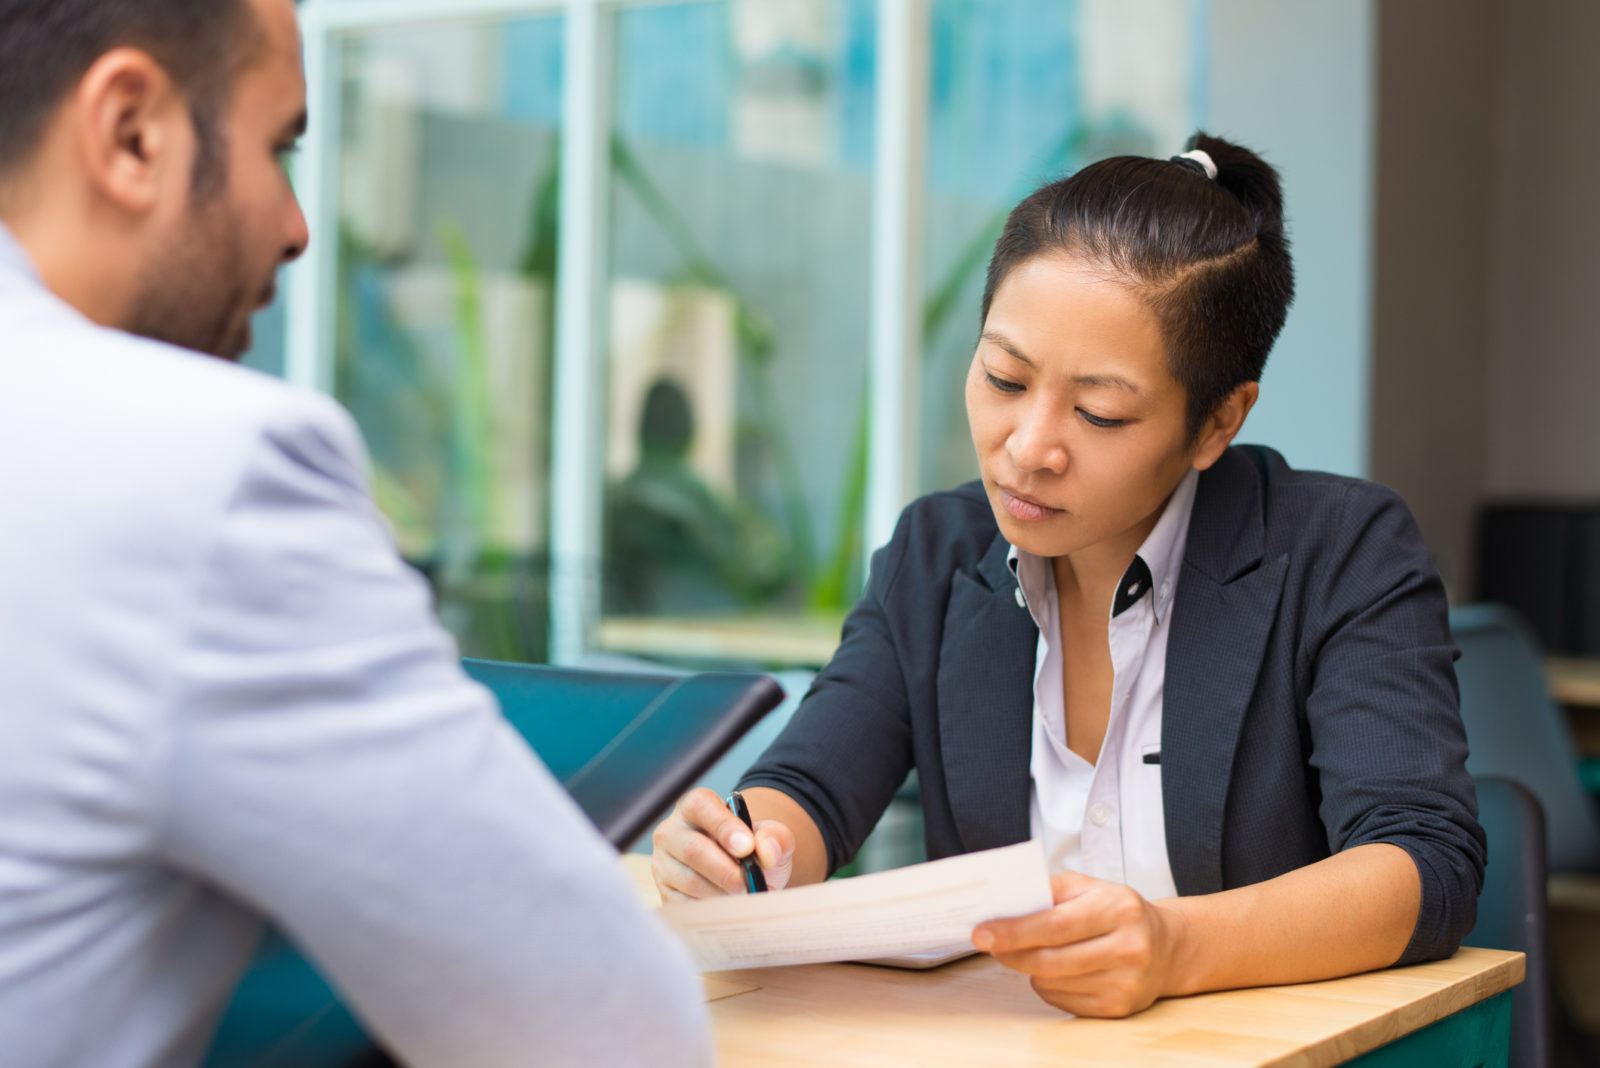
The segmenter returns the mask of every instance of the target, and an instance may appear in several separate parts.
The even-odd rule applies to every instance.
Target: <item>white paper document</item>
[[[899,869],[774,892],[737,895],[663,905],[662,913],[705,971],[880,958],[969,948],[973,927],[990,919],[1023,915],[1049,908],[1053,902],[1042,846],[1037,840],[1001,848],[958,856]]]

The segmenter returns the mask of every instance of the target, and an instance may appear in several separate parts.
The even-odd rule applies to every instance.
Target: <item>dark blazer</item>
[[[1167,648],[1161,762],[1168,858],[1179,894],[1209,893],[1262,881],[1363,843],[1388,842],[1404,848],[1417,864],[1423,890],[1418,922],[1402,963],[1447,956],[1473,924],[1485,857],[1458,703],[1445,594],[1410,512],[1394,492],[1374,483],[1289,468],[1278,453],[1259,447],[1233,447],[1199,479]],[[889,544],[874,555],[867,590],[844,624],[842,642],[788,725],[740,784],[781,789],[807,809],[826,842],[830,872],[853,856],[912,767],[918,771],[930,859],[1027,840],[1033,679],[1038,630],[1018,600],[1003,538],[979,483],[920,498],[906,509]]]

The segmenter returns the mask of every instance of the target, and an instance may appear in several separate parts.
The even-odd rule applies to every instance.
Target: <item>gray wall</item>
[[[1396,488],[1412,507],[1447,582],[1459,599],[1470,583],[1473,515],[1483,488],[1489,406],[1487,389],[1491,347],[1490,274],[1493,191],[1492,78],[1496,63],[1492,16],[1498,0],[1391,0],[1381,5],[1379,28],[1376,221],[1372,401],[1372,477]]]
[[[1279,169],[1285,182],[1287,215],[1299,293],[1263,377],[1262,398],[1242,432],[1241,440],[1274,445],[1295,465],[1357,475],[1367,474],[1371,311],[1374,0],[1212,0],[1210,130],[1256,149]]]
[[[1492,317],[1489,438],[1486,488],[1489,494],[1600,498],[1600,211],[1594,194],[1600,182],[1600,5],[1591,0],[1497,0],[1495,34],[1500,97],[1491,162],[1495,191],[1491,267]]]
[[[1491,498],[1594,500],[1600,490],[1600,214],[1592,191],[1600,177],[1600,6],[1589,0],[1386,0],[1379,6],[1377,190],[1371,440],[1372,476],[1397,488],[1411,504],[1457,600],[1475,597],[1475,519],[1482,501]]]

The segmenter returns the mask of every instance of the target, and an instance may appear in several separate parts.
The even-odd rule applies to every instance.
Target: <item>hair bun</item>
[[[1200,131],[1195,133],[1186,144],[1186,157],[1193,153],[1203,153],[1214,162],[1216,183],[1235,197],[1252,217],[1257,235],[1281,235],[1283,231],[1283,199],[1280,176],[1274,168],[1250,149]]]

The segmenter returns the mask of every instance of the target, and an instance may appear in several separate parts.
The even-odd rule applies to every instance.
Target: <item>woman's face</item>
[[[1160,508],[1191,466],[1209,466],[1227,442],[1212,449],[1206,431],[1191,445],[1186,434],[1184,388],[1170,375],[1158,322],[1134,288],[1064,254],[1038,256],[1014,268],[995,293],[966,383],[966,405],[984,485],[1002,533],[1017,547],[1045,557],[1074,556],[1088,549],[1125,564],[1158,520]]]

